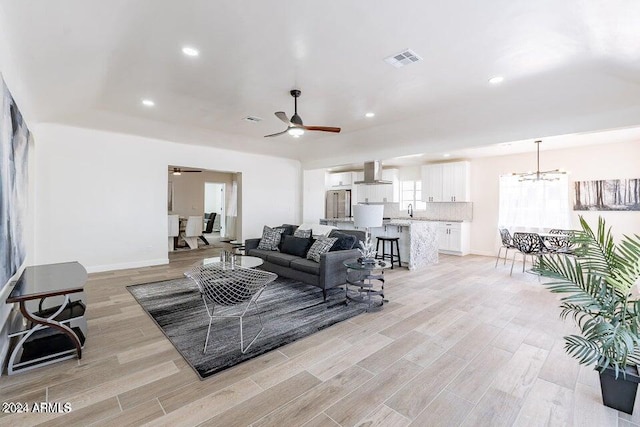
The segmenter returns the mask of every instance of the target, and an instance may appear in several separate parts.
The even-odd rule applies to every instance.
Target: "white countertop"
[[[459,220],[443,219],[417,218],[402,217],[398,218],[385,219],[382,224],[388,225],[386,224],[396,225],[408,225],[412,222],[457,222],[459,223],[468,221]],[[354,221],[353,218],[324,218],[319,221],[336,222],[344,222],[351,223]]]

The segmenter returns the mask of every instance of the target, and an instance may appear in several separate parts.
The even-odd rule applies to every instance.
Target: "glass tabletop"
[[[242,255],[236,254],[235,265],[245,268],[254,268],[262,265],[264,261],[258,257]],[[206,258],[201,261],[201,265],[205,265],[213,263],[220,263],[220,257],[214,257],[210,258]]]
[[[343,265],[350,269],[357,270],[377,270],[391,268],[391,263],[376,259],[374,263],[362,263],[355,259],[343,261]]]
[[[79,262],[67,262],[63,263],[31,266],[26,268],[15,285],[6,301],[8,303],[20,302],[24,300],[39,299],[48,296],[62,295],[82,291],[84,285],[87,280],[87,271]]]

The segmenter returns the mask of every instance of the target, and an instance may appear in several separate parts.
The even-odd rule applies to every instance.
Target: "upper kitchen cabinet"
[[[423,201],[430,202],[470,202],[470,163],[466,161],[456,162],[427,165],[422,166],[421,170],[422,174]]]
[[[328,174],[328,185],[329,189],[351,189],[352,184],[354,180],[355,172],[343,172],[341,173],[334,173]]]
[[[443,198],[443,169],[441,164],[436,164],[434,165],[426,165],[421,167],[422,181],[422,195],[423,201],[430,202],[440,202]]]

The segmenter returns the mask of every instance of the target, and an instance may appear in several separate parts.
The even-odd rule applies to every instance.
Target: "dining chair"
[[[212,324],[213,318],[238,318],[240,323],[240,350],[244,354],[263,331],[264,327],[260,314],[260,308],[256,302],[268,284],[274,281],[278,276],[274,273],[252,268],[232,267],[229,263],[221,262],[216,262],[204,265],[200,261],[195,264],[184,274],[197,284],[209,319],[209,323],[203,351],[206,352]],[[244,318],[253,303],[260,323],[260,329],[251,341],[245,346],[243,324]],[[216,306],[219,307],[215,315]]]
[[[578,231],[576,230],[558,229],[550,229],[549,232],[549,234],[561,234],[572,235],[576,233]]]
[[[182,236],[188,246],[192,249],[196,249],[198,246],[198,239],[202,234],[203,216],[189,216],[187,220],[186,226]]]
[[[179,215],[168,215],[168,250],[171,251],[175,250],[176,239],[179,234]]]
[[[503,248],[505,249],[504,262],[505,266],[507,258],[509,249],[516,249],[512,241],[512,237],[508,229],[504,228],[500,228],[499,231],[501,238],[502,245],[499,250],[496,260],[495,267],[496,268]]]
[[[533,264],[535,263],[535,259],[540,257],[541,255],[549,253],[548,249],[541,237],[541,236],[536,233],[531,233],[517,232],[513,234],[513,244],[517,250],[513,255],[510,275],[512,275],[516,256],[519,252],[522,256],[523,260],[523,272],[525,272],[526,261],[526,257],[530,255]]]

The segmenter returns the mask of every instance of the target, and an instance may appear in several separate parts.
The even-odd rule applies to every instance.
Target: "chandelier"
[[[557,169],[546,171],[540,171],[540,146],[541,140],[534,141],[537,147],[537,167],[536,172],[516,173],[512,173],[512,176],[516,176],[519,177],[519,181],[554,181],[560,179],[559,175],[567,173],[559,169]]]

